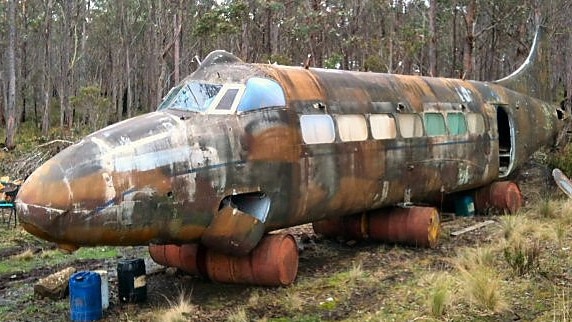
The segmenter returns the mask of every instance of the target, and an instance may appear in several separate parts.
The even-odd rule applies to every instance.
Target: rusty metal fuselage
[[[22,224],[30,233],[70,248],[86,245],[145,245],[149,243],[202,243],[212,248],[232,254],[245,254],[253,248],[264,233],[272,230],[404,203],[432,203],[442,195],[478,188],[508,175],[540,147],[553,142],[560,127],[555,106],[493,83],[460,80],[242,63],[227,52],[217,51],[207,57],[200,68],[169,94],[157,111],[120,122],[93,133],[45,163],[26,180],[17,197],[17,209]]]

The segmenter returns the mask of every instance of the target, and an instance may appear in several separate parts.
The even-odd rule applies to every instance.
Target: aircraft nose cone
[[[21,187],[15,201],[18,217],[22,225],[28,232],[44,239],[55,241],[54,237],[58,234],[56,223],[59,217],[64,216],[71,208],[71,196],[67,179],[64,172],[58,163],[50,160],[40,167],[30,175]]]

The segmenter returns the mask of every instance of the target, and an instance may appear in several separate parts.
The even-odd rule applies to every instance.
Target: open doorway
[[[502,178],[507,176],[512,169],[514,160],[514,144],[515,140],[514,135],[514,127],[512,121],[503,106],[497,106],[497,122],[498,132],[499,154],[499,177]]]

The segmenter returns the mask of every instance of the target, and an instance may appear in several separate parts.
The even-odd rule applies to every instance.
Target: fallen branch
[[[70,145],[75,143],[76,142],[65,140],[58,139],[39,145],[38,144],[38,148],[42,147],[56,143],[65,143]]]
[[[493,223],[496,222],[492,220],[488,220],[483,222],[482,222],[465,228],[451,233],[451,236],[458,236],[465,233],[475,230]]]

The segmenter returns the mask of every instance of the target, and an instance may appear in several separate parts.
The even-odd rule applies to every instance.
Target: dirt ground
[[[425,285],[411,285],[418,270],[435,271],[451,271],[451,263],[445,259],[455,256],[457,250],[463,247],[475,247],[489,243],[499,232],[499,224],[495,223],[457,237],[451,237],[450,232],[490,219],[497,221],[495,216],[459,217],[442,223],[442,236],[439,246],[434,249],[424,249],[367,242],[351,242],[322,239],[314,234],[310,225],[295,227],[288,230],[297,240],[301,249],[298,276],[294,286],[286,288],[268,288],[237,285],[222,285],[165,268],[152,262],[145,247],[120,247],[118,257],[102,260],[86,259],[33,268],[27,271],[15,272],[0,275],[0,321],[69,321],[69,298],[59,300],[41,299],[33,295],[33,285],[39,279],[71,265],[78,270],[90,270],[103,269],[109,272],[110,306],[104,313],[103,321],[148,321],[161,320],[161,310],[173,305],[183,293],[194,307],[186,316],[187,321],[240,321],[236,314],[242,309],[247,316],[244,320],[299,321],[340,320],[352,321],[382,311],[393,320],[398,321],[409,316],[400,309],[423,311],[415,294],[417,288]],[[137,304],[119,303],[117,291],[117,262],[124,258],[145,258],[147,274],[147,301]],[[548,169],[533,162],[516,177],[528,203],[537,200],[547,194],[559,194],[550,179]],[[24,241],[16,240],[0,250],[0,258],[5,259],[30,249],[39,254],[56,246],[30,237]],[[513,309],[500,315],[483,316],[477,317],[477,321],[516,320],[533,320],[538,312],[533,308],[513,305]],[[360,280],[351,285],[344,281],[337,283],[332,277],[351,270],[358,262],[362,270],[376,280],[374,288],[370,280]],[[0,223],[0,233],[6,235],[15,230]],[[327,305],[332,297],[335,305]]]

